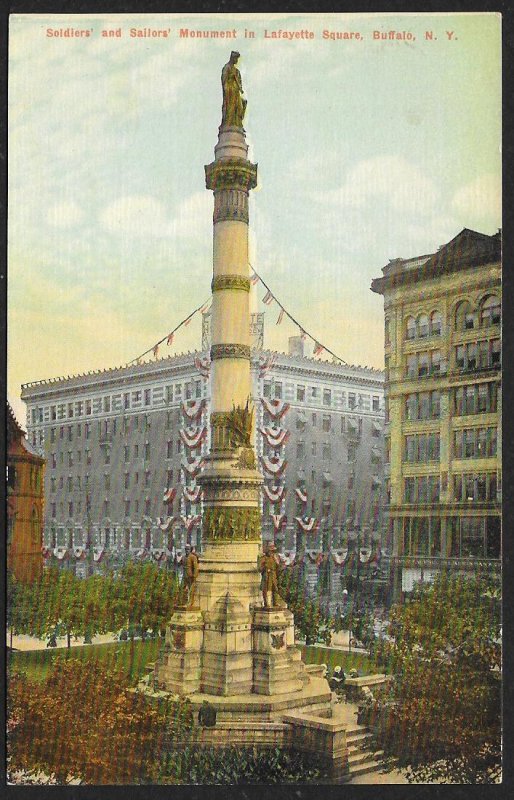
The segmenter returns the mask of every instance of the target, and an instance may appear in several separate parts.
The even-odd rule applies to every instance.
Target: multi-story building
[[[30,584],[41,574],[43,562],[41,553],[44,503],[43,490],[45,462],[26,439],[25,434],[8,404],[7,409],[7,564],[17,580]]]
[[[203,325],[202,350],[131,366],[70,377],[35,382],[22,386],[30,440],[47,457],[45,535],[46,554],[85,570],[85,552],[93,552],[94,559],[153,556],[164,561],[190,541],[201,546],[201,500],[196,478],[208,447],[209,382],[208,315]],[[262,325],[254,325],[252,360],[253,400],[256,411],[256,446],[265,479],[263,494],[263,536],[275,539],[282,553],[305,553],[314,570],[319,553],[339,550],[357,533],[364,546],[381,540],[384,400],[383,373],[370,368],[347,366],[304,356],[301,337],[291,337],[289,354],[261,350]]]
[[[410,591],[415,580],[426,579],[443,567],[459,570],[475,570],[478,566],[496,568],[500,558],[501,447],[501,233],[491,236],[465,229],[435,253],[408,259],[395,259],[382,269],[383,276],[372,281],[372,290],[383,295],[385,315],[386,475],[389,499],[389,529],[399,590]]]

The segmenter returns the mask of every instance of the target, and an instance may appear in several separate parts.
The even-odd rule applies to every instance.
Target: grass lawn
[[[16,651],[9,657],[11,666],[24,672],[33,680],[44,680],[54,659],[59,656],[66,658],[82,659],[97,658],[121,669],[130,675],[134,683],[144,675],[146,664],[154,662],[158,656],[163,639],[152,639],[145,641],[136,640],[133,644],[131,665],[131,643],[127,641],[82,646],[69,649],[63,648],[32,651]],[[377,671],[369,657],[359,653],[349,653],[324,647],[301,646],[302,656],[306,663],[324,663],[332,669],[339,664],[347,674],[352,667],[365,674]]]
[[[14,652],[9,658],[10,666],[25,672],[30,680],[44,680],[53,661],[58,657],[70,658],[84,660],[95,658],[107,662],[110,666],[120,668],[131,676],[134,683],[144,674],[146,664],[156,661],[163,639],[150,639],[145,641],[137,640],[133,642],[132,657],[131,655],[131,641],[122,641],[93,645],[88,645],[68,649],[64,648],[30,651],[23,651]]]

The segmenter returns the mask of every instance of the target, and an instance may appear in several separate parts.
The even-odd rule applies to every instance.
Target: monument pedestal
[[[252,663],[252,646],[251,615],[236,598],[227,592],[225,596],[220,598],[210,611],[204,613],[205,626],[204,631],[201,689],[204,693],[224,696],[246,694],[252,691],[253,670]]]
[[[292,613],[287,609],[262,609],[254,610],[252,631],[253,635],[253,691],[257,694],[266,695],[285,694],[301,690],[308,679],[305,674],[300,652],[294,643],[294,621]]]
[[[154,688],[178,694],[185,694],[199,692],[201,683],[201,654],[204,623],[200,610],[188,610],[182,609],[174,611],[167,627],[164,648],[156,664],[154,675]]]

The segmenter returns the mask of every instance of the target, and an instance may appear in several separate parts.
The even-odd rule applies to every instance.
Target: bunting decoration
[[[271,447],[278,448],[285,444],[289,437],[289,431],[280,427],[272,426],[262,427],[259,429],[266,441]]]
[[[265,410],[272,418],[276,419],[280,419],[286,414],[290,407],[290,404],[280,399],[276,399],[270,400],[264,397],[260,399]]]
[[[339,566],[343,565],[345,563],[348,553],[348,549],[338,552],[336,551],[332,551],[332,557],[335,564]]]
[[[94,562],[99,563],[103,559],[105,552],[105,548],[103,547],[94,547],[93,550],[93,556]]]
[[[279,456],[274,456],[270,457],[266,456],[262,456],[262,462],[265,469],[269,474],[277,476],[283,473],[287,465],[287,461],[283,457]]]
[[[73,550],[73,556],[78,560],[84,560],[86,557],[86,549],[83,547],[74,547]]]
[[[287,567],[294,565],[295,561],[295,557],[296,555],[294,551],[287,551],[283,554],[278,554],[284,566]]]
[[[52,551],[50,547],[42,546],[41,550],[43,559],[47,559],[48,558],[52,555]]]
[[[199,312],[203,312],[209,303],[210,301],[210,296],[209,299],[196,308],[169,333],[146,351],[128,363],[127,366],[135,363],[140,364],[143,358],[151,353],[156,357],[157,355],[159,346],[165,342],[170,347],[174,340],[174,334],[182,327],[187,327],[190,323],[193,317]]]
[[[204,378],[208,378],[210,370],[210,361],[208,357],[203,357],[195,356],[194,364],[196,368]]]
[[[318,567],[324,562],[325,558],[322,552],[311,550],[306,550],[307,554],[310,560]]]
[[[204,428],[189,426],[188,428],[179,430],[179,434],[184,444],[190,449],[196,449],[201,446],[202,442],[208,433],[206,427],[202,427]]]
[[[204,463],[203,457],[200,455],[191,462],[183,461],[181,465],[186,472],[193,477],[196,477],[202,467]]]
[[[276,323],[276,325],[280,325],[282,323],[285,312],[283,308],[281,308]]]
[[[189,534],[195,525],[201,521],[201,515],[189,515],[187,516],[181,515],[181,519],[185,527],[187,534]]]
[[[157,517],[157,524],[160,529],[161,530],[165,532],[169,530],[172,524],[175,519],[175,517],[171,516],[162,521],[160,517]]]
[[[159,345],[157,344],[156,344],[153,349],[153,351],[152,351],[155,358],[157,358],[158,353],[159,349]]]
[[[198,503],[200,497],[201,491],[201,487],[199,486],[194,487],[184,486],[183,491],[183,495],[186,500],[194,504]]]
[[[174,333],[172,332],[167,336],[166,343],[169,346],[171,346],[173,342],[174,337]]]
[[[278,533],[285,526],[287,522],[287,518],[285,514],[271,514],[271,519],[272,517],[275,533]]]
[[[179,565],[181,564],[184,559],[185,555],[183,551],[181,550],[177,550],[175,554],[175,563]]]
[[[160,562],[166,559],[166,553],[164,549],[158,549],[152,551],[152,556],[155,561]]]
[[[267,305],[271,304],[271,303],[274,299],[273,295],[270,290],[268,290],[262,300],[263,303]]]
[[[287,492],[286,486],[281,485],[275,485],[269,486],[264,483],[263,489],[265,494],[268,499],[272,504],[276,504],[283,501]]]
[[[302,517],[295,516],[295,519],[301,529],[306,533],[315,532],[318,526],[315,518],[306,516]]]
[[[181,405],[182,410],[184,414],[189,420],[193,421],[197,421],[201,414],[204,408],[205,404],[205,399],[197,399],[195,400],[189,400],[185,402],[183,401]]]
[[[63,560],[68,554],[68,549],[65,547],[61,547],[61,546],[55,548],[54,553],[58,560]]]
[[[314,347],[313,356],[317,356],[323,352],[325,348],[320,344],[320,343],[316,342],[314,343]]]
[[[298,487],[295,489],[295,493],[302,503],[306,503],[307,501],[307,493],[302,488]]]
[[[168,503],[168,504],[172,503],[175,497],[177,492],[176,488],[170,488],[165,490],[163,498],[163,502]]]
[[[272,369],[275,364],[278,354],[274,353],[269,356],[261,355],[258,360],[259,376],[262,377],[270,370]]]
[[[259,280],[259,277],[254,271],[250,279],[252,285],[256,285],[257,284]]]
[[[147,558],[148,554],[145,548],[139,548],[134,554],[135,558],[139,559],[143,559]]]

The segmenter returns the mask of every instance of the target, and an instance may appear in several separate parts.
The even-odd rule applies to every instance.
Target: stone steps
[[[381,758],[383,754],[383,750],[375,751],[368,748],[370,742],[371,734],[370,729],[364,725],[352,724],[347,729],[348,766],[350,782],[352,777],[371,773],[380,770],[382,765]]]

